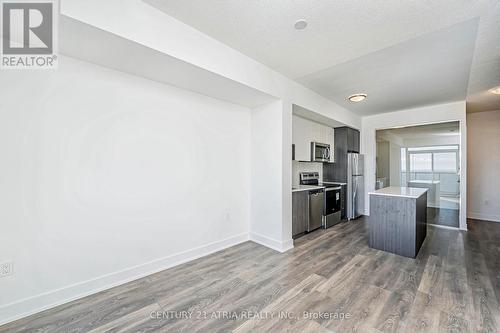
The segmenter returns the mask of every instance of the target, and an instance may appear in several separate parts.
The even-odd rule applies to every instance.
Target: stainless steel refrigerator
[[[357,153],[348,153],[347,166],[347,219],[354,219],[364,214],[364,156]]]

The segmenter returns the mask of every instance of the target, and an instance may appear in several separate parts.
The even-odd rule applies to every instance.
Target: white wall
[[[275,125],[281,131],[281,167],[282,217],[282,232],[284,238],[280,241],[288,243],[291,238],[291,193],[292,171],[291,153],[292,133],[292,104],[315,113],[318,118],[332,120],[332,123],[347,125],[356,128],[361,128],[361,117],[347,110],[326,98],[255,60],[162,12],[140,0],[87,0],[83,6],[81,0],[63,0],[61,4],[61,14],[66,18],[70,18],[132,42],[137,43],[157,52],[165,54],[238,83],[260,91],[281,101],[281,123]],[[116,65],[113,58],[104,53],[99,61],[110,66]],[[116,16],[116,8],[120,8],[120,15]]]
[[[391,141],[378,141],[377,144],[377,178],[386,178],[385,186],[401,186],[401,147]]]
[[[376,167],[377,171],[377,178],[386,178],[385,186],[400,186],[401,170],[401,152],[400,154],[401,147],[389,139],[389,141],[378,141],[377,144],[376,155],[377,153],[377,163]]]
[[[285,251],[293,247],[290,228],[290,235],[286,234],[285,224],[291,224],[291,217],[287,216],[285,207],[289,206],[286,200],[290,200],[290,213],[291,211],[291,178],[289,182],[285,177],[291,177],[291,172],[284,172],[284,170],[291,162],[285,163],[283,139],[283,124],[284,110],[282,101],[278,101],[253,109],[251,115],[251,161],[252,165],[251,172],[251,206],[250,239],[281,252]],[[285,194],[283,188],[288,188]],[[291,155],[287,156],[291,161]]]
[[[467,115],[468,145],[468,177],[469,181],[468,188],[468,216],[471,218],[481,219],[500,222],[500,128],[500,110],[477,113],[470,113]]]
[[[390,185],[393,186],[401,186],[401,146],[400,146],[393,142],[390,142]]]
[[[460,203],[460,229],[467,229],[466,219],[467,187],[467,134],[465,102],[456,102],[399,111],[375,115],[362,118],[362,130],[361,134],[362,140],[361,150],[365,157],[365,214],[369,216],[369,192],[375,190],[376,160],[376,144],[375,135],[377,129],[386,129],[399,126],[410,126],[453,121],[460,121],[461,145],[461,177],[460,190],[461,194]]]
[[[459,145],[461,140],[460,135],[455,135],[451,136],[438,137],[434,136],[424,139],[423,138],[417,139],[404,139],[404,147],[423,147],[427,146],[448,145]]]
[[[377,140],[386,141],[388,145],[388,159],[386,168],[388,168],[385,172],[388,176],[388,183],[386,183],[386,186],[401,186],[400,174],[401,172],[401,148],[403,144],[403,140],[401,137],[397,136],[390,132],[384,131],[376,132]],[[379,151],[377,147],[377,155]]]
[[[282,247],[281,249],[283,252],[289,249],[293,248],[292,229],[292,194],[291,190],[292,186],[292,152],[291,148],[292,144],[292,127],[293,107],[291,101],[284,100],[282,107],[282,188],[281,186],[283,202],[282,209],[282,216],[283,220],[282,225]]]
[[[243,241],[248,239],[250,216],[250,179],[251,115],[250,110],[221,101],[61,56],[58,71],[2,71],[0,78],[0,185],[0,218],[2,225],[0,236],[0,262],[13,260],[14,274],[0,281],[0,318],[1,322],[159,270]],[[280,192],[282,183],[274,184]]]
[[[61,14],[66,18],[70,18],[95,27],[103,31],[144,46],[150,49],[170,56],[271,96],[281,101],[281,122],[273,125],[281,134],[281,170],[279,175],[281,179],[282,213],[282,248],[288,248],[288,244],[291,240],[291,193],[292,171],[291,153],[292,133],[292,104],[314,112],[318,118],[332,120],[332,123],[344,124],[356,128],[361,128],[361,118],[326,98],[243,54],[139,0],[87,0],[84,7],[80,0],[63,0],[61,4]],[[110,66],[116,65],[113,57],[103,54],[99,61]],[[116,16],[116,8],[120,8],[120,15]],[[266,213],[264,212],[255,212],[256,215]],[[255,124],[261,124],[257,119]]]
[[[386,141],[379,141],[376,145],[376,152],[377,156],[376,157],[377,164],[376,165],[376,178],[385,178],[386,186],[389,186],[391,180],[390,177],[390,142]]]

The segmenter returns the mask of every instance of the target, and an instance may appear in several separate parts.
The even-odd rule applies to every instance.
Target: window
[[[407,148],[407,156],[402,156],[404,152],[402,147],[401,153],[402,155],[401,160],[402,166],[401,171],[406,172],[405,166],[402,164],[406,162],[406,157],[409,159],[409,172],[414,173],[458,173],[459,168],[458,164],[459,158],[459,146],[436,146],[434,147],[419,147]]]
[[[458,145],[450,145],[446,146],[434,146],[401,148],[401,169],[400,178],[401,184],[408,184],[407,182],[413,180],[431,180],[440,181],[440,188],[441,194],[455,196],[459,194],[460,164],[460,153]]]
[[[411,172],[432,172],[432,153],[412,153],[414,154],[410,154],[410,168]]]
[[[406,172],[406,148],[401,148],[401,170],[402,172]]]
[[[453,152],[443,152],[439,153],[434,153],[434,172],[457,172],[457,153]]]

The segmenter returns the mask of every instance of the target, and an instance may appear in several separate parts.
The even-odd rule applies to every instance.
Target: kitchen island
[[[369,234],[369,246],[373,248],[393,253],[407,257],[415,258],[426,236],[427,226],[427,189],[422,188],[400,187],[386,187],[369,193],[370,199]]]

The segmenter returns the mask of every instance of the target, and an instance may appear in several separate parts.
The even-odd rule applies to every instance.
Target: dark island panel
[[[411,197],[382,195],[370,194],[369,240],[369,246],[373,248],[393,253],[407,257],[415,258],[426,236],[426,230],[427,226],[426,222],[427,216],[426,210],[427,194],[423,193],[420,197],[416,198]]]

